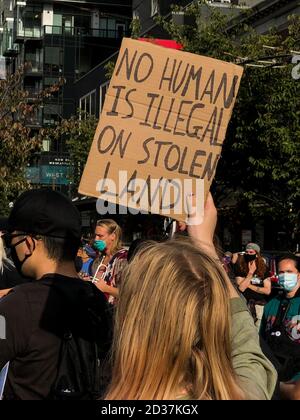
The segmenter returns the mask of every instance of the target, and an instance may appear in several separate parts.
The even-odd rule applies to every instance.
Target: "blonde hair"
[[[215,399],[219,400],[240,399],[242,394],[237,384],[231,360],[230,317],[230,303],[226,275],[221,266],[190,243],[181,240],[157,244],[150,243],[142,247],[129,266],[120,290],[120,297],[117,308],[115,331],[112,356],[114,365],[112,379],[106,398],[110,400],[137,399],[174,399],[183,388],[191,399]]]
[[[121,249],[122,249],[122,232],[121,228],[114,220],[110,219],[104,219],[97,221],[96,227],[97,226],[98,226],[106,228],[109,234],[113,234],[114,233],[116,238],[112,247],[110,251],[112,255],[113,255]]]
[[[0,272],[2,275],[3,271],[5,262],[6,263],[11,266],[13,265],[7,257],[4,246],[3,240],[0,236]]]

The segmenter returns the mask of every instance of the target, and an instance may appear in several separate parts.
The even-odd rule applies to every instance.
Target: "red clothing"
[[[118,288],[122,279],[122,273],[127,264],[127,255],[128,251],[125,249],[121,249],[113,255],[106,267],[104,266],[100,268],[98,272],[100,273],[102,272],[101,278],[110,286]],[[116,298],[110,295],[105,293],[105,295],[110,303],[115,304],[116,302]]]

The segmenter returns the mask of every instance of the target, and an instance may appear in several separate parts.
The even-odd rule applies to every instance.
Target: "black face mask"
[[[247,263],[248,263],[255,260],[257,256],[255,255],[257,254],[244,254],[244,258]]]
[[[10,245],[11,254],[10,255],[15,267],[17,271],[20,275],[23,275],[22,271],[22,267],[25,262],[32,254],[28,255],[26,255],[24,259],[21,262],[19,259],[16,250],[16,246],[17,246],[26,240],[26,238],[24,238],[21,240],[14,245]],[[34,243],[34,247],[35,249],[35,245]]]

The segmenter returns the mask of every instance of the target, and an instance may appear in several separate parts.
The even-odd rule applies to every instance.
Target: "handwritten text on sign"
[[[106,98],[104,107],[79,189],[81,193],[98,197],[126,206],[138,205],[140,209],[169,215],[180,220],[185,218],[184,195],[197,189],[202,182],[207,193],[214,176],[226,131],[238,90],[243,68],[216,60],[187,53],[171,50],[134,40],[125,39],[123,43]]]

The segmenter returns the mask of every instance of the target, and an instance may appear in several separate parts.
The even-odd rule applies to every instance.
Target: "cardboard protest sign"
[[[81,194],[92,196],[132,209],[166,215],[178,220],[184,220],[186,216],[185,195],[203,189],[203,200],[209,189],[216,170],[226,132],[238,91],[243,69],[236,65],[197,55],[130,39],[124,39],[106,97],[103,109],[79,188]],[[114,212],[112,206],[108,212]]]

